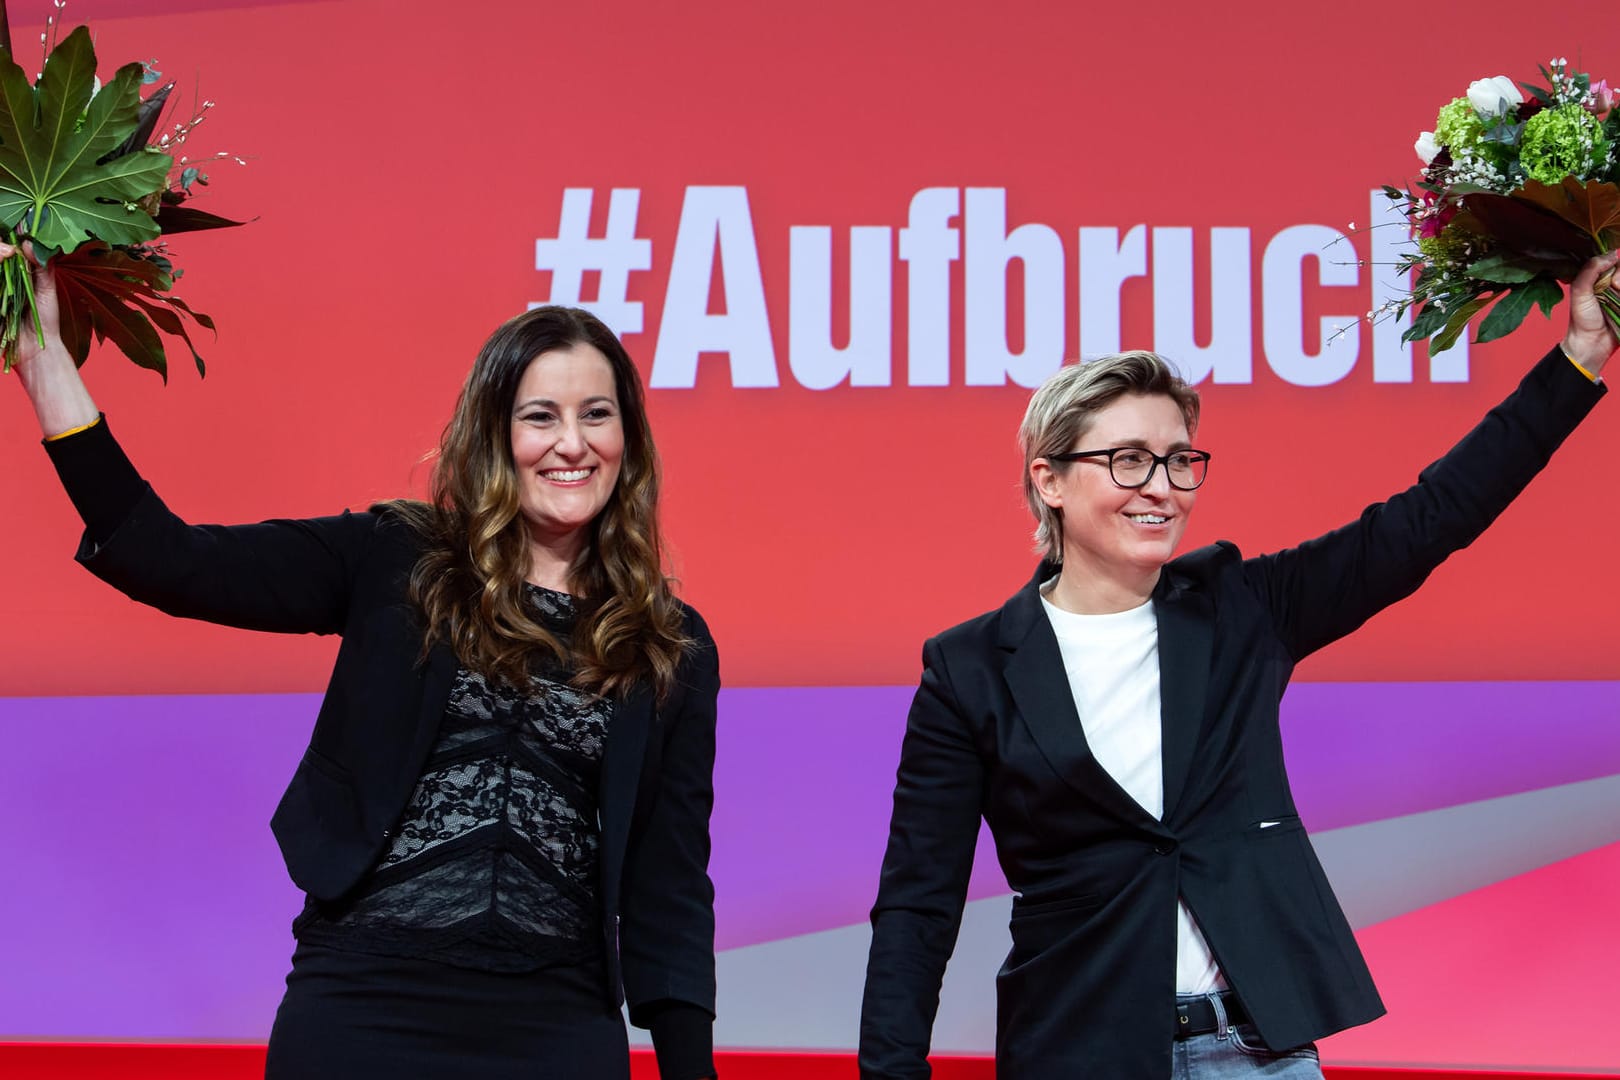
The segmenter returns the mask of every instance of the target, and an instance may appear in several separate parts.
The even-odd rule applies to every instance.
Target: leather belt
[[[1180,1039],[1217,1032],[1219,1028],[1215,1007],[1208,997],[1202,997],[1178,1003],[1176,1007],[1175,1038]],[[1249,1022],[1249,1015],[1236,994],[1229,990],[1216,993],[1225,1011],[1227,1027]]]

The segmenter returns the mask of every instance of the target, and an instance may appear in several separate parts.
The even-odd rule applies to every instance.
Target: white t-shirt
[[[1097,761],[1140,806],[1155,818],[1162,819],[1164,808],[1159,662],[1156,617],[1150,601],[1125,612],[1097,615],[1075,614],[1056,607],[1043,595],[1043,604],[1058,641],[1065,670],[1086,739]],[[1205,939],[1185,903],[1177,899],[1177,993],[1201,995],[1227,986]]]

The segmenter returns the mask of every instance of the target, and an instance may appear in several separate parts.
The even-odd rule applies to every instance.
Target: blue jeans
[[[1275,1052],[1264,1047],[1255,1028],[1247,1024],[1232,1026],[1227,1023],[1224,1009],[1218,997],[1212,997],[1218,1025],[1217,1032],[1174,1041],[1172,1080],[1234,1080],[1251,1077],[1279,1078],[1283,1080],[1323,1080],[1315,1044]]]

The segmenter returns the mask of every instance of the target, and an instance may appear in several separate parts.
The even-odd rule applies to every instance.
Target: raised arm
[[[1367,507],[1355,522],[1292,548],[1245,562],[1248,584],[1265,598],[1282,644],[1295,661],[1354,630],[1384,607],[1412,593],[1447,556],[1471,544],[1524,489],[1605,392],[1597,378],[1617,348],[1617,336],[1605,318],[1593,288],[1620,262],[1620,251],[1590,261],[1571,286],[1569,325],[1564,340],[1529,372],[1514,393],[1494,409],[1445,455],[1423,470],[1416,484],[1384,502]]]
[[[51,460],[86,527],[77,557],[89,570],[131,598],[174,615],[264,631],[330,633],[342,632],[356,575],[371,544],[377,523],[371,514],[344,514],[329,518],[275,521],[243,526],[189,525],[171,512],[140,475],[112,437],[60,336],[54,280],[49,268],[34,267],[35,308],[44,340],[28,325],[16,344],[15,371],[36,412]],[[15,248],[0,243],[0,258],[15,255]]]

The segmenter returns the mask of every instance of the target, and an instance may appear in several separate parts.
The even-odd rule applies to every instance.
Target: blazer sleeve
[[[930,1076],[927,1057],[944,972],[957,938],[974,857],[985,788],[984,766],[956,701],[938,639],[924,644],[922,677],[909,713],[897,776],[889,837],[871,921],[873,929],[862,1004],[858,1056],[862,1080],[897,1080]]]
[[[1384,502],[1370,506],[1354,522],[1299,546],[1244,562],[1248,585],[1263,596],[1284,649],[1296,661],[1355,629],[1380,610],[1415,591],[1444,558],[1474,542],[1547,463],[1553,453],[1604,394],[1606,388],[1583,376],[1556,347],[1525,376],[1518,388],[1447,453],[1422,471],[1416,484]]]
[[[651,1031],[663,1080],[689,1080],[713,1074],[712,1029],[716,997],[714,887],[708,874],[719,673],[717,649],[704,621],[692,610],[689,632],[697,644],[682,665],[680,701],[676,712],[663,718],[656,736],[663,738],[656,796],[642,830],[627,853],[620,929],[621,962],[631,1022]]]
[[[117,443],[104,418],[88,430],[44,444],[64,487],[87,526],[75,558],[94,574],[133,599],[173,615],[263,631],[334,633],[342,630],[358,565],[370,544],[375,524],[373,515],[344,513],[333,517],[232,526],[189,525],[172,512],[141,477]]]

